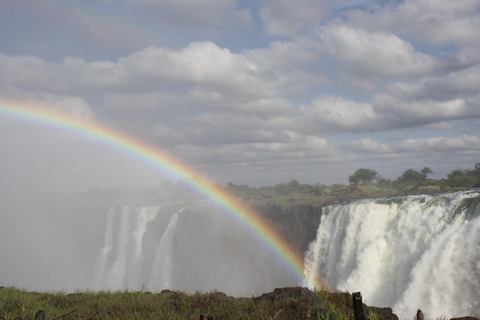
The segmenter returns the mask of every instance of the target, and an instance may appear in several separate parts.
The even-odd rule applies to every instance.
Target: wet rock
[[[352,295],[352,302],[354,311],[354,315],[356,320],[365,320],[364,309],[364,305],[362,301],[362,299],[361,292],[354,292]]]
[[[424,317],[423,312],[419,309],[418,308],[417,313],[416,320],[424,320]]]

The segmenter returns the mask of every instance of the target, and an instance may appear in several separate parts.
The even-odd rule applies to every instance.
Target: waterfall
[[[154,219],[161,206],[151,206],[139,207],[134,210],[129,206],[122,206],[120,212],[118,231],[114,234],[114,229],[118,219],[115,215],[117,207],[110,207],[107,218],[104,244],[99,257],[99,268],[97,272],[97,281],[96,285],[97,289],[106,288],[116,290],[132,287],[137,287],[141,277],[142,249],[143,238],[146,232],[148,223]],[[116,249],[115,254],[113,251],[114,245]]]
[[[96,290],[139,290],[143,288],[153,291],[159,291],[164,289],[179,290],[189,292],[218,290],[234,296],[249,296],[270,291],[277,287],[300,285],[297,278],[268,245],[260,243],[249,228],[236,220],[212,204],[204,203],[185,208],[174,206],[116,206],[108,210],[104,231],[103,243],[100,247],[97,260],[97,275]]]
[[[172,289],[171,280],[171,275],[173,263],[172,260],[172,244],[175,233],[176,226],[178,219],[179,213],[184,210],[182,209],[173,215],[169,223],[165,232],[161,238],[160,242],[156,251],[155,260],[153,267],[152,279],[149,285],[149,289],[154,290],[157,288]]]
[[[394,312],[402,319],[409,319],[413,317],[417,309],[421,309],[427,318],[466,316],[480,316],[480,303],[477,297],[480,287],[480,211],[476,204],[480,199],[479,194],[475,192],[461,192],[431,196],[424,195],[382,199],[357,201],[347,204],[332,205],[324,208],[316,239],[310,246],[305,258],[306,278],[316,275],[320,276],[331,290],[355,292],[361,291],[366,303],[370,305],[392,307]]]
[[[107,217],[105,236],[103,249],[101,250],[99,268],[97,272],[96,289],[99,289],[101,281],[106,277],[106,268],[107,260],[111,253],[113,245],[113,227],[114,207],[110,207]]]

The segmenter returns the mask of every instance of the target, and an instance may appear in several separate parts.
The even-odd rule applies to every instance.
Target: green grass
[[[63,292],[49,293],[28,292],[14,288],[2,288],[0,292],[0,319],[34,319],[35,313],[40,310],[45,310],[46,319],[199,319],[200,315],[212,316],[216,319],[272,319],[301,319],[342,320],[354,320],[353,311],[348,301],[351,300],[351,295],[343,293],[332,293],[324,291],[313,292],[307,291],[300,296],[293,297],[286,295],[273,298],[260,297],[242,298],[229,297],[219,292],[213,292],[189,294],[173,291],[159,293],[141,292],[78,292],[74,294],[67,294]],[[367,320],[375,320],[375,315],[366,312]]]

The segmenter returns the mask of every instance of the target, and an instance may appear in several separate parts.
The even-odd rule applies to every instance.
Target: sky
[[[189,167],[221,184],[229,182],[254,186],[273,185],[295,179],[302,183],[348,183],[348,176],[360,168],[373,169],[387,179],[394,179],[407,169],[420,170],[427,165],[433,172],[433,178],[443,178],[454,169],[473,169],[480,156],[480,0],[408,0],[404,1],[326,0],[175,0],[6,0],[0,2],[0,99],[14,99],[47,105],[81,117],[94,120],[146,142],[178,158]],[[134,186],[155,186],[168,175],[137,159],[87,137],[18,118],[0,116],[0,170],[4,186],[85,187]]]

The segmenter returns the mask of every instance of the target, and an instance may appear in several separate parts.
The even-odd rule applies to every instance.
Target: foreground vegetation
[[[254,298],[231,298],[220,292],[198,293],[188,295],[184,293],[165,290],[160,293],[140,292],[89,292],[70,294],[60,293],[46,293],[28,292],[13,288],[1,288],[0,293],[0,319],[35,319],[35,314],[41,310],[45,311],[46,319],[199,319],[201,315],[215,319],[289,319],[305,319],[348,320],[354,320],[351,295],[343,293],[331,293],[324,291],[312,292],[303,288],[293,288],[288,292],[282,293],[277,291]],[[367,309],[365,313],[368,320],[378,319],[371,309]]]

